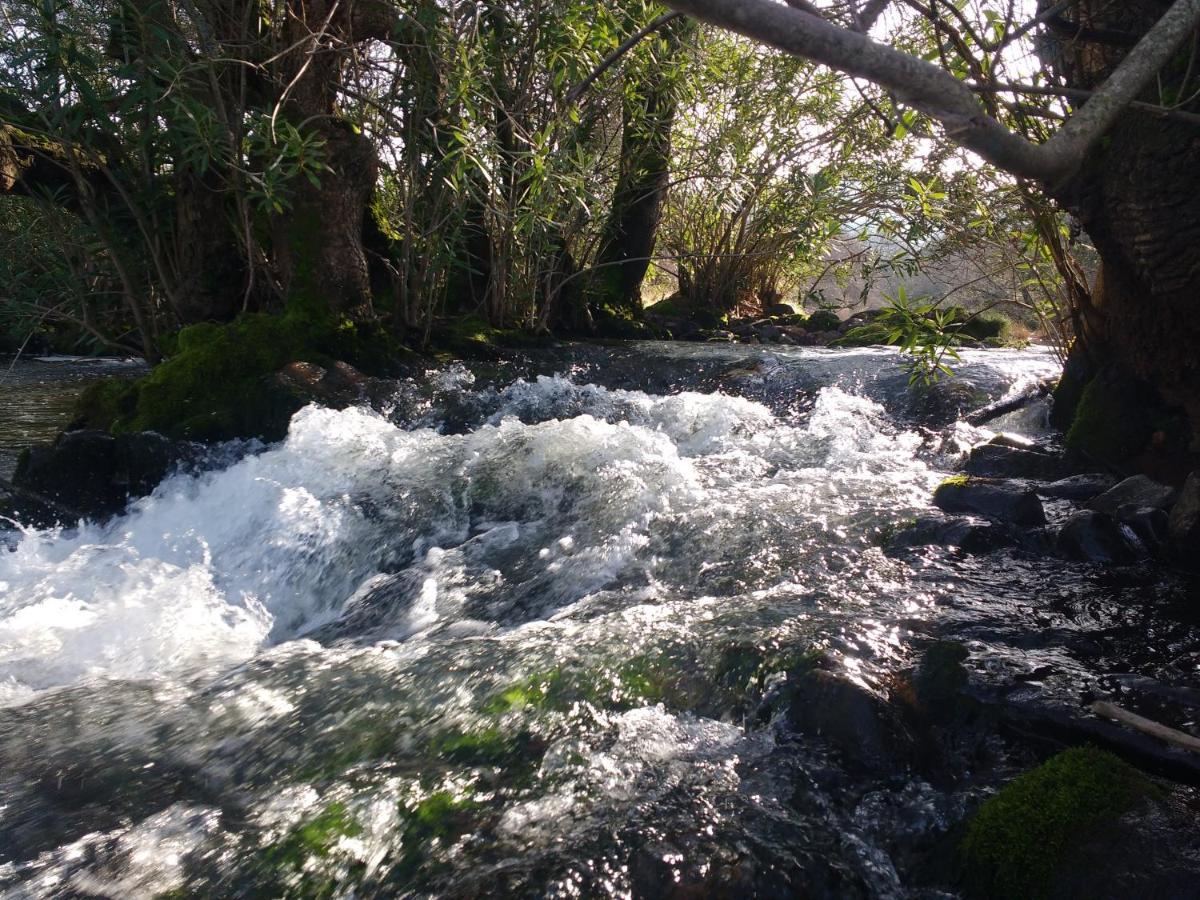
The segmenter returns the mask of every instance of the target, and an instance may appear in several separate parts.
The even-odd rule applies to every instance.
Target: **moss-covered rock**
[[[292,415],[305,401],[271,376],[288,364],[299,360],[329,367],[342,360],[376,374],[396,374],[413,355],[376,326],[329,317],[313,317],[293,310],[283,315],[247,314],[224,326],[204,322],[182,329],[171,343],[169,357],[143,378],[132,382],[104,382],[86,390],[77,405],[76,424],[117,432],[156,431],[167,436],[197,440],[219,440],[239,437],[282,438]]]
[[[1059,754],[1040,766],[1020,776],[983,804],[969,823],[960,851],[964,869],[964,888],[969,897],[1030,900],[1061,896],[1055,886],[1084,846],[1156,789],[1144,776],[1112,754],[1092,748],[1075,748]]]
[[[830,310],[817,310],[808,316],[807,322],[805,326],[810,332],[816,332],[835,331],[841,326],[841,318],[834,312]]]

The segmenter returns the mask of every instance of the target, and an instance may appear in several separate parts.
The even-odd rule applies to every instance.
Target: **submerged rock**
[[[933,503],[945,512],[978,515],[991,520],[1010,523],[1026,527],[1036,527],[1046,524],[1045,512],[1039,499],[1034,491],[1022,485],[1001,481],[962,477],[946,479],[934,492]]]
[[[896,533],[889,543],[890,548],[933,546],[956,547],[973,554],[984,554],[1014,544],[1015,537],[1010,529],[998,523],[968,516],[953,516],[931,515],[918,518],[907,527]]]
[[[1150,507],[1162,509],[1169,509],[1176,492],[1170,486],[1161,484],[1143,475],[1136,475],[1122,481],[1102,494],[1094,498],[1088,505],[1090,509],[1115,516],[1122,507],[1131,505],[1141,508]]]
[[[1115,477],[1102,473],[1086,473],[1067,477],[1045,484],[1038,485],[1035,489],[1038,494],[1047,498],[1077,501],[1087,501],[1111,489],[1118,482]]]
[[[1132,530],[1109,515],[1091,510],[1084,510],[1073,513],[1058,534],[1058,547],[1063,554],[1077,560],[1117,565],[1129,564],[1146,555],[1146,550]]]

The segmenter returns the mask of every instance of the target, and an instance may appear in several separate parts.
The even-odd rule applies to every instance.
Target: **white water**
[[[417,892],[564,896],[632,894],[631,847],[647,846],[664,879],[701,878],[709,860],[747,841],[760,865],[789,849],[793,871],[817,870],[828,857],[879,896],[903,896],[895,868],[867,831],[814,787],[794,748],[780,749],[771,732],[746,726],[725,663],[742,653],[821,649],[863,683],[904,655],[905,621],[927,615],[933,602],[906,564],[882,554],[879,535],[926,508],[938,471],[937,440],[898,423],[900,417],[859,392],[903,404],[904,379],[889,354],[848,354],[850,377],[837,374],[838,355],[796,356],[768,371],[741,363],[733,381],[765,402],[719,393],[651,393],[547,376],[482,388],[461,368],[432,375],[432,398],[403,389],[393,418],[366,410],[303,409],[284,442],[214,472],[173,478],[106,525],[22,533],[13,552],[0,552],[0,770],[0,846],[0,884],[24,895],[54,897],[61,889],[136,898],[177,886],[219,894],[298,885],[300,876],[268,854],[295,830],[334,805],[344,806],[357,828],[305,862],[304,874],[335,878],[338,896]],[[476,805],[452,838],[412,835],[414,810],[439,793]],[[1045,370],[1045,358],[997,355],[978,361],[1001,391]],[[500,763],[445,748],[463,736],[490,735],[507,749]],[[792,371],[812,380],[812,364],[825,385],[797,412],[786,381]],[[526,702],[523,684],[566,683],[561,703]],[[405,869],[415,841],[425,868]]]
[[[163,677],[209,663],[231,664],[249,657],[262,647],[331,621],[386,569],[420,573],[420,589],[395,637],[460,617],[472,594],[497,594],[502,572],[486,569],[488,559],[544,539],[535,556],[520,562],[522,581],[536,581],[546,614],[603,587],[638,566],[653,571],[657,562],[644,554],[656,521],[678,516],[714,517],[713,527],[727,527],[752,508],[761,516],[786,503],[821,504],[822,523],[848,510],[842,493],[886,472],[888,504],[917,502],[930,481],[925,467],[914,459],[916,436],[880,432],[881,409],[835,388],[825,390],[804,427],[781,427],[767,408],[742,398],[689,393],[660,398],[544,377],[507,388],[500,411],[472,434],[444,435],[431,428],[404,431],[370,410],[307,408],[297,415],[283,444],[216,472],[174,477],[115,521],[66,531],[27,532],[14,551],[0,555],[0,703],[21,702],[39,691],[89,678]]]

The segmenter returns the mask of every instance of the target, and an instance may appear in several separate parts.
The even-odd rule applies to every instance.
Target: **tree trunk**
[[[1080,172],[1064,184],[1047,186],[1051,195],[1076,214],[1100,253],[1101,271],[1090,308],[1083,310],[1084,340],[1095,367],[1114,373],[1111,377],[1141,380],[1157,395],[1145,397],[1138,410],[1089,410],[1091,417],[1121,418],[1130,413],[1145,421],[1145,434],[1126,448],[1136,457],[1160,451],[1178,456],[1180,468],[1194,463],[1186,457],[1200,449],[1200,250],[1200,126],[1129,109],[1111,132],[1089,153]],[[1086,0],[1078,6],[1073,38],[1055,46],[1052,64],[1070,87],[1091,88],[1101,82],[1121,59],[1129,45],[1149,28],[1163,9],[1152,0],[1117,4]],[[1160,76],[1165,98],[1155,89],[1143,99],[1157,104],[1194,93],[1198,87],[1185,50]],[[1172,437],[1173,409],[1182,410],[1183,434]],[[1076,440],[1085,447],[1089,436],[1079,432]],[[1071,26],[1059,22],[1057,30],[1071,32]]]
[[[667,24],[658,42],[664,45],[642,68],[642,74],[625,94],[622,112],[622,136],[620,169],[588,296],[601,318],[607,313],[633,318],[641,316],[641,286],[653,255],[663,202],[669,182],[672,132],[677,105],[676,94],[677,73],[671,71],[672,57],[679,53],[686,30],[691,27],[684,17]]]

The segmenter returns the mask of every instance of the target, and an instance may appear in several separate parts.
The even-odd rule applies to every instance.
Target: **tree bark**
[[[635,318],[641,316],[641,287],[653,253],[670,173],[672,131],[676,112],[676,77],[669,69],[671,57],[679,53],[688,22],[680,17],[666,24],[660,32],[665,51],[648,63],[641,78],[626,92],[622,112],[621,163],[611,207],[604,230],[590,294],[594,303],[611,306],[613,312]]]

